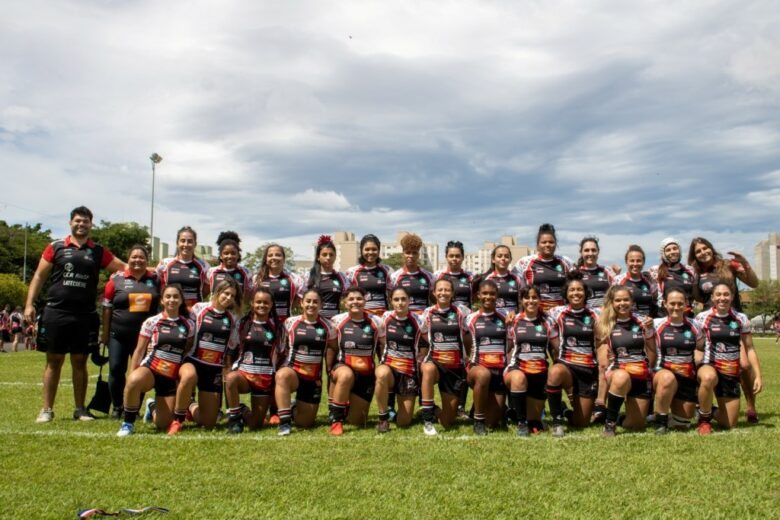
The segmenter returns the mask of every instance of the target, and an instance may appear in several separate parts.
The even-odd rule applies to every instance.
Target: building
[[[313,260],[299,260],[295,259],[292,271],[304,278],[308,276],[313,265]]]
[[[159,237],[153,237],[152,241],[151,256],[152,260],[158,260],[170,257],[170,248],[168,243],[162,242]]]
[[[423,242],[423,246],[420,252],[420,264],[430,266],[432,271],[438,270],[440,266],[439,257],[439,243],[433,243]],[[412,233],[408,231],[399,231],[395,242],[391,243],[382,243],[380,253],[380,258],[386,258],[394,254],[400,254],[403,252],[400,244],[401,239],[405,236]]]
[[[333,234],[332,238],[333,242],[336,246],[337,259],[335,264],[335,268],[342,272],[358,263],[359,251],[359,242],[357,241],[354,233],[346,231],[338,231]],[[420,263],[431,266],[434,271],[440,268],[439,254],[439,244],[424,242],[420,257]],[[400,239],[411,232],[405,231],[400,231],[397,235],[395,242],[390,243],[382,242],[380,249],[380,258],[386,258],[392,254],[401,253]]]
[[[336,247],[336,252],[337,256],[334,266],[337,271],[343,272],[358,263],[359,251],[359,243],[356,241],[354,233],[345,231],[336,231],[332,237],[333,242]]]
[[[755,261],[754,268],[756,274],[760,280],[773,281],[777,281],[780,273],[780,234],[774,233],[769,233],[768,239],[760,241],[754,248]]]
[[[210,263],[218,259],[213,255],[213,250],[212,246],[208,245],[197,245],[195,249],[195,256]]]
[[[476,252],[467,252],[464,257],[463,268],[474,273],[482,273],[488,270],[491,265],[491,255],[493,250],[500,245],[507,246],[511,252],[513,263],[522,257],[533,253],[529,246],[518,244],[514,236],[508,235],[503,235],[498,242],[484,242],[483,247]]]

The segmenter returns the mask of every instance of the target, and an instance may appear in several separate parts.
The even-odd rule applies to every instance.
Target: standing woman
[[[594,329],[597,319],[596,313],[586,305],[587,288],[582,280],[582,274],[578,271],[573,271],[567,274],[565,283],[561,292],[566,305],[553,308],[549,313],[557,328],[560,339],[560,351],[555,363],[549,372],[546,389],[552,417],[552,436],[557,437],[564,437],[562,397],[562,388],[573,388],[573,415],[570,421],[572,426],[583,427],[589,425],[598,389],[605,388],[604,373],[605,367],[597,366]]]
[[[113,406],[111,417],[115,419],[121,418],[124,391],[129,358],[133,356],[138,340],[138,336],[144,322],[156,313],[159,307],[160,295],[159,281],[155,272],[148,269],[148,253],[144,245],[134,245],[128,252],[127,268],[123,271],[115,273],[105,285],[103,304],[101,342],[109,348],[109,373],[108,382]]]
[[[604,298],[607,291],[614,282],[614,273],[613,268],[609,268],[598,264],[600,249],[598,239],[593,236],[586,236],[580,242],[579,250],[580,256],[577,262],[577,267],[583,274],[583,281],[588,289],[589,295],[587,301],[587,305],[593,309],[600,309],[604,302]]]
[[[603,436],[615,436],[620,407],[626,402],[626,418],[622,425],[629,429],[644,429],[652,391],[650,366],[654,366],[656,359],[654,320],[648,315],[641,318],[632,312],[631,290],[624,286],[613,286],[607,291],[603,307],[596,329],[598,340],[598,364],[606,367],[607,399],[606,417]]]
[[[209,266],[203,260],[196,258],[194,254],[197,243],[197,234],[190,226],[184,226],[177,232],[176,245],[176,256],[169,258],[163,259],[157,267],[157,274],[160,280],[161,290],[170,284],[179,284],[183,290],[187,306],[190,310],[194,304],[203,300],[210,292],[207,276]]]
[[[446,279],[439,279],[434,282],[432,297],[435,303],[423,312],[423,331],[426,335],[429,349],[421,365],[421,401],[425,435],[437,435],[434,423],[434,385],[438,384],[442,402],[439,421],[445,428],[452,424],[456,418],[458,399],[462,387],[465,383],[465,363],[468,353],[466,349],[471,342],[465,320],[470,310],[454,303],[454,288],[452,282]]]
[[[210,287],[215,287],[222,281],[228,278],[232,278],[236,281],[244,299],[250,299],[254,288],[254,282],[248,269],[239,264],[241,260],[240,237],[235,231],[225,231],[220,233],[217,239],[218,251],[220,264],[215,267],[211,267],[208,271],[207,279]]]
[[[454,300],[457,304],[464,305],[470,309],[473,300],[472,295],[472,289],[473,275],[469,272],[463,269],[462,265],[465,255],[463,245],[460,241],[449,241],[446,246],[445,256],[447,263],[445,267],[435,272],[433,276],[435,280],[442,278],[447,278],[451,280],[455,288],[455,296]]]
[[[613,284],[628,288],[631,293],[633,305],[632,311],[643,316],[650,316],[654,318],[658,316],[658,288],[656,282],[649,273],[643,271],[645,263],[645,253],[639,245],[633,244],[628,247],[625,257],[627,269],[626,273],[618,275]]]
[[[320,235],[315,252],[315,259],[305,284],[306,289],[314,289],[319,292],[322,304],[320,312],[323,317],[330,319],[339,313],[341,300],[348,286],[346,278],[343,274],[334,269],[336,258],[336,247],[329,235]]]
[[[512,256],[509,247],[504,245],[499,245],[492,250],[491,255],[491,266],[487,271],[478,276],[473,279],[472,287],[473,293],[477,293],[480,283],[484,280],[492,280],[496,285],[498,289],[498,294],[496,303],[496,307],[502,310],[507,317],[516,312],[519,306],[519,301],[518,297],[520,289],[524,285],[522,280],[518,275],[511,271]]]
[[[656,282],[658,286],[658,298],[662,299],[664,294],[671,288],[681,289],[685,295],[688,306],[686,313],[688,317],[694,317],[691,309],[694,289],[698,283],[696,274],[691,267],[685,265],[681,262],[682,254],[679,241],[671,237],[663,239],[660,246],[660,264],[650,267],[650,275]],[[664,316],[665,308],[659,300],[659,315]]]
[[[554,307],[564,305],[563,288],[567,281],[566,274],[573,269],[572,263],[568,258],[555,254],[557,246],[557,239],[554,226],[546,222],[539,227],[536,243],[537,253],[521,258],[514,267],[514,271],[523,281],[525,285],[532,285],[538,288],[541,298],[541,307],[543,311],[548,311]]]
[[[24,346],[23,332],[24,334],[24,319],[21,306],[17,306],[10,315],[8,321],[9,321],[10,335],[13,341],[12,346],[13,352],[18,352],[18,346],[21,341]]]
[[[717,385],[714,392],[718,402],[718,411],[715,418],[723,426],[730,429],[735,427],[738,419],[740,403],[740,382],[741,370],[740,355],[743,350],[750,363],[748,378],[753,395],[761,392],[763,386],[759,361],[753,346],[751,324],[746,315],[732,308],[734,293],[730,283],[721,281],[716,283],[712,289],[711,298],[713,306],[697,316],[696,321],[703,331],[706,339],[706,344],[703,362],[714,367],[717,374]]]
[[[541,417],[546,397],[545,389],[548,372],[548,354],[556,359],[559,346],[558,331],[556,326],[540,308],[540,294],[536,287],[531,286],[522,288],[520,293],[521,309],[509,327],[508,338],[511,349],[508,366],[505,371],[504,381],[509,391],[509,406],[514,411],[517,422],[517,436],[527,437],[530,432],[539,433],[543,428]]]
[[[391,275],[390,287],[401,287],[406,290],[410,298],[409,309],[420,315],[428,305],[434,275],[421,267],[419,262],[421,250],[423,243],[420,237],[415,234],[406,234],[400,240],[404,261],[403,266]]]
[[[352,267],[347,270],[346,275],[349,285],[361,287],[366,290],[366,310],[371,313],[380,316],[388,309],[388,294],[391,287],[389,281],[393,270],[379,261],[379,257],[381,244],[378,238],[372,234],[367,234],[360,239],[360,255],[358,259],[358,265]]]
[[[280,325],[292,314],[293,309],[299,306],[304,284],[302,278],[295,273],[289,271],[285,268],[286,254],[283,247],[277,244],[271,244],[266,247],[261,264],[255,279],[255,287],[267,287],[274,297],[277,319]]]
[[[116,436],[124,437],[132,434],[140,407],[141,394],[155,389],[155,406],[151,417],[159,429],[167,429],[174,421],[175,412],[174,406],[178,376],[184,357],[192,348],[194,333],[194,323],[186,317],[188,313],[182,289],[178,284],[171,284],[164,289],[161,296],[162,312],[145,320],[141,328],[131,364],[133,368],[125,387],[123,412],[124,419]],[[180,421],[184,420],[185,411],[178,412]]]
[[[336,350],[336,333],[330,321],[320,315],[321,301],[318,291],[309,288],[304,294],[302,300],[303,315],[288,318],[284,323],[285,341],[288,353],[285,365],[277,371],[275,379],[275,399],[279,407],[278,411],[280,419],[278,435],[283,436],[291,435],[293,419],[299,427],[309,427],[314,424],[322,394],[322,363],[327,349]],[[296,412],[293,418],[291,405],[293,391],[296,393]]]
[[[391,294],[392,311],[387,312],[381,317],[386,336],[385,344],[380,356],[381,364],[377,366],[375,393],[379,418],[377,429],[379,433],[386,433],[389,429],[390,408],[389,403],[390,394],[397,395],[399,406],[396,419],[397,426],[406,427],[411,423],[415,400],[419,392],[419,378],[418,363],[427,353],[428,349],[419,345],[422,328],[422,320],[417,314],[409,312],[409,296],[405,289],[396,287]]]
[[[250,311],[238,322],[239,346],[236,357],[228,352],[226,365],[234,367],[232,371],[227,374],[225,387],[228,407],[228,433],[242,433],[245,422],[252,430],[262,426],[262,420],[266,415],[271,399],[275,369],[277,362],[281,335],[277,327],[273,297],[267,288],[261,287],[254,293]],[[251,409],[247,415],[242,413],[243,409],[240,403],[240,394],[251,393]]]
[[[478,300],[481,306],[479,310],[467,316],[466,324],[471,340],[471,350],[467,367],[467,383],[473,388],[474,412],[474,432],[478,435],[486,435],[486,423],[491,429],[496,426],[503,415],[506,395],[506,387],[503,380],[503,373],[506,366],[507,336],[507,325],[505,316],[496,308],[498,289],[493,280],[483,280],[478,287]]]
[[[385,333],[381,318],[365,311],[365,290],[358,287],[351,287],[345,292],[344,305],[347,311],[336,315],[332,321],[337,337],[337,349],[328,350],[326,357],[326,365],[332,385],[332,393],[329,405],[331,424],[330,431],[331,435],[343,435],[343,420],[355,425],[365,425],[376,384],[375,367],[375,356],[385,341]],[[347,405],[350,411],[345,416]]]
[[[191,316],[195,324],[195,344],[192,352],[188,354],[180,370],[180,380],[176,395],[176,410],[189,410],[196,423],[209,429],[215,427],[220,406],[223,378],[226,368],[226,359],[238,346],[237,319],[232,310],[241,308],[241,295],[237,282],[231,278],[226,278],[214,288],[210,302],[201,302],[192,307]],[[171,425],[168,434],[177,434],[183,424],[176,419]],[[198,391],[197,402],[189,403],[196,386]]]

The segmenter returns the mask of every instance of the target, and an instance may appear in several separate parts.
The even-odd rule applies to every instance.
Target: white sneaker
[[[154,408],[156,403],[155,398],[148,398],[146,402],[145,411],[143,419],[143,423],[151,423],[153,420],[153,414]]]
[[[424,434],[430,436],[434,436],[438,433],[433,423],[431,422],[425,422],[424,424],[423,431],[424,429]]]
[[[134,425],[131,423],[123,422],[119,429],[117,433],[117,437],[125,437],[130,435],[134,433]]]
[[[47,423],[52,421],[54,417],[54,413],[52,409],[42,409],[39,414],[36,420],[36,423]]]

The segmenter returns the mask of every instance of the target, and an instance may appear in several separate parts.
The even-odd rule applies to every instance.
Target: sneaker
[[[343,435],[343,423],[339,421],[337,422],[333,422],[330,426],[329,433],[333,436],[339,436]]]
[[[654,412],[649,414],[646,417],[646,423],[651,424],[655,422],[656,420],[656,415]]]
[[[391,408],[388,410],[389,420],[391,422],[395,422],[397,417],[397,413],[395,409]]]
[[[685,430],[689,429],[691,425],[689,420],[685,419],[677,419],[673,414],[669,414],[668,423],[669,427],[679,430]]]
[[[145,423],[151,423],[153,420],[153,413],[155,406],[155,398],[149,398],[146,400],[145,411],[143,421]]]
[[[475,435],[482,436],[487,435],[487,430],[484,422],[482,421],[475,421],[473,426],[473,430]]]
[[[564,428],[562,424],[553,424],[551,431],[552,437],[559,438],[560,438],[564,437],[565,433],[565,432]]]
[[[749,424],[758,424],[759,422],[759,417],[756,411],[754,410],[747,410],[746,413],[746,419]]]
[[[91,421],[95,420],[95,416],[90,413],[86,408],[76,408],[73,413],[73,419],[80,421]]]
[[[50,409],[42,409],[39,414],[36,420],[36,423],[46,423],[51,422],[54,418],[54,414],[53,410],[49,408]]]
[[[466,412],[464,407],[462,406],[458,406],[457,411],[457,417],[460,419],[466,420],[470,420],[471,416]]]
[[[605,421],[605,425],[601,435],[604,437],[615,437],[616,435],[616,423],[609,421]]]
[[[278,432],[278,436],[288,436],[292,433],[292,428],[290,423],[284,423],[279,425]]]
[[[664,425],[660,425],[656,428],[655,433],[657,435],[664,435],[668,434],[668,427]]]
[[[120,427],[117,433],[117,437],[126,437],[134,433],[134,425],[131,423],[123,422]]]
[[[379,421],[377,425],[377,432],[380,433],[385,433],[389,432],[390,428],[389,427],[389,421],[387,420],[379,420]]]
[[[426,421],[423,428],[424,434],[430,436],[434,436],[438,433],[433,423],[434,422]]]
[[[278,415],[279,414],[273,414],[269,419],[268,424],[272,426],[276,426],[280,424],[280,419]]]
[[[606,419],[606,408],[602,405],[596,405],[591,415],[591,424],[601,424],[605,423]]]
[[[712,427],[710,423],[708,422],[702,422],[698,425],[697,430],[699,434],[699,435],[704,436],[710,435],[712,432]]]
[[[113,408],[110,415],[110,419],[114,420],[118,420],[122,419],[123,415],[123,409],[120,407],[117,407]]]
[[[516,435],[518,437],[529,437],[530,433],[529,427],[527,423],[519,423],[517,424]]]
[[[244,428],[243,422],[240,418],[236,420],[229,420],[228,429],[227,428],[228,433],[233,434],[238,434],[242,433]]]
[[[530,434],[534,435],[538,435],[542,433],[544,431],[543,427],[542,427],[535,425],[536,426],[532,426],[528,429],[530,430]]]
[[[174,436],[180,433],[183,427],[182,423],[176,420],[173,420],[170,424],[166,432],[168,436]]]

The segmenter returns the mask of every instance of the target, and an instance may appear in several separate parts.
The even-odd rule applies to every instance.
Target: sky
[[[628,243],[642,244],[654,264],[660,239],[672,234],[686,247],[694,235],[708,237],[720,251],[741,250],[752,260],[753,245],[780,227],[780,12],[775,1],[452,1],[346,2],[169,1],[10,0],[0,21],[0,218],[10,223],[41,222],[57,235],[66,235],[69,209],[84,203],[100,221],[150,223],[151,152],[162,155],[155,177],[155,234],[172,243],[179,226],[195,227],[200,243],[213,244],[220,229],[239,231],[245,251],[271,240],[291,246],[300,259],[312,257],[315,237],[343,229],[392,241],[399,230],[417,231],[427,242],[463,241],[468,252],[507,233],[532,246],[540,223],[550,222],[557,226],[560,252],[576,258],[578,241],[587,234],[600,237],[602,262],[621,262]]]

